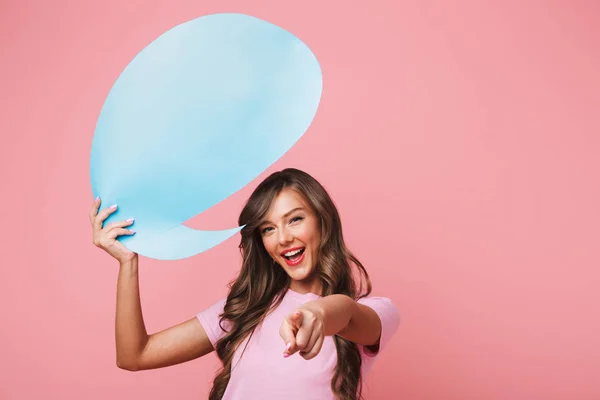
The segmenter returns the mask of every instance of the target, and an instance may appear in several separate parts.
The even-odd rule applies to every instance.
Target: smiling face
[[[290,189],[283,189],[273,201],[259,229],[265,249],[274,261],[281,266],[291,278],[290,289],[302,293],[310,292],[320,294],[320,283],[316,268],[321,237],[320,232],[319,219],[312,209],[299,193]]]

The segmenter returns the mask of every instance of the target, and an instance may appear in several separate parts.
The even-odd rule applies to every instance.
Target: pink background
[[[123,67],[148,43],[174,25],[213,12],[234,11],[255,15],[288,29],[308,44],[319,58],[325,75],[322,104],[310,131],[271,171],[293,165],[314,174],[331,192],[341,211],[348,243],[371,272],[376,294],[392,297],[403,315],[400,329],[368,379],[368,399],[600,399],[600,182],[600,79],[600,8],[595,1],[482,2],[304,1],[36,1],[10,1],[0,4],[0,134],[1,208],[0,251],[0,399],[205,399],[217,364],[215,355],[163,370],[129,373],[115,367],[114,334],[116,262],[92,245],[88,214],[92,200],[89,179],[89,154],[95,123],[106,95]],[[175,263],[141,259],[141,290],[146,323],[150,333],[187,319],[225,294],[227,281],[235,276],[240,263],[236,237],[207,253]],[[189,224],[198,227],[230,227],[255,183]]]

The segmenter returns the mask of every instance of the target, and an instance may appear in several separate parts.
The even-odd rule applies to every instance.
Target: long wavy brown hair
[[[209,396],[210,400],[222,399],[231,376],[231,369],[234,352],[246,338],[250,336],[270,311],[279,305],[290,285],[290,278],[282,267],[276,264],[266,251],[258,228],[273,201],[282,190],[291,189],[300,194],[318,217],[321,233],[321,242],[317,259],[316,270],[322,285],[322,295],[343,294],[356,300],[371,294],[371,284],[367,271],[355,256],[349,251],[344,242],[341,221],[336,206],[323,186],[310,175],[298,169],[289,168],[272,174],[259,184],[248,200],[237,221],[242,227],[240,249],[243,260],[239,276],[229,284],[230,290],[220,320],[221,326],[227,320],[229,331],[216,344],[216,353],[224,365],[216,376]],[[358,346],[352,342],[334,335],[337,352],[337,364],[331,382],[331,388],[336,398],[343,400],[362,400],[361,358]]]

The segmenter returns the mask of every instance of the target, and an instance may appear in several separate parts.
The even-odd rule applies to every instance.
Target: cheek
[[[276,248],[276,244],[271,237],[267,236],[266,236],[262,239],[265,250],[269,253],[269,255],[273,256]]]
[[[317,250],[320,243],[320,232],[317,227],[313,225],[314,226],[308,226],[304,229],[302,231],[299,235],[299,239],[303,242],[311,245],[313,251]]]

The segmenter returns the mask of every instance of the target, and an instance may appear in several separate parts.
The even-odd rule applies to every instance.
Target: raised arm
[[[119,261],[120,267],[117,285],[117,301],[115,327],[116,345],[116,361],[119,368],[133,371],[159,368],[177,364],[197,358],[209,353],[214,350],[201,324],[197,318],[193,318],[174,326],[156,333],[148,335],[144,322],[139,292],[138,255],[128,249],[116,239],[120,235],[131,235],[135,232],[126,228],[132,224],[133,220],[116,222],[103,225],[105,219],[116,210],[116,206],[110,207],[98,212],[100,205],[100,199],[96,199],[90,212],[90,220],[93,230],[93,243]]]
[[[119,368],[134,371],[152,369],[170,366],[192,360],[214,351],[204,329],[196,317],[148,336],[144,322],[139,293],[138,258],[134,257],[131,261],[121,263],[117,287],[117,305],[115,327],[117,364]]]

